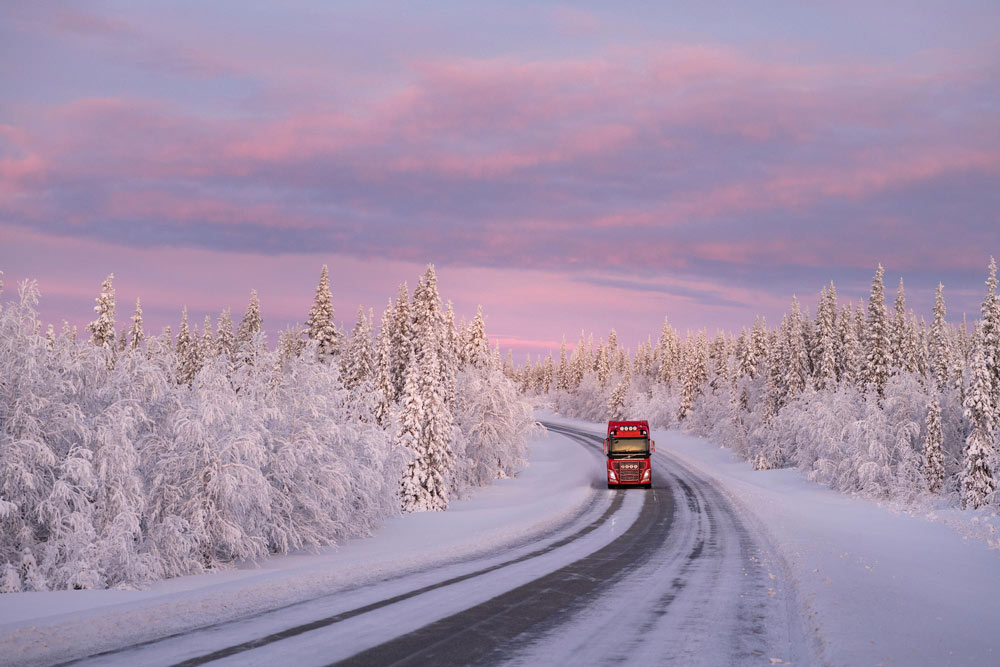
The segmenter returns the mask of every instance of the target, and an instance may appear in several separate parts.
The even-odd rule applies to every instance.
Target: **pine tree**
[[[894,316],[891,327],[890,340],[890,367],[901,369],[905,367],[907,363],[905,356],[906,350],[906,341],[908,334],[908,326],[906,318],[906,302],[903,278],[901,276],[894,304]]]
[[[390,365],[393,390],[392,401],[397,401],[402,394],[411,351],[414,344],[413,325],[413,318],[411,312],[409,291],[406,282],[400,285],[394,307],[389,341],[392,356]]]
[[[926,417],[926,435],[923,448],[923,473],[930,493],[935,494],[939,493],[942,487],[945,473],[942,447],[943,441],[943,436],[941,420],[941,410],[936,391],[932,393],[932,398]]]
[[[334,309],[332,303],[332,295],[329,280],[328,268],[326,264],[322,266],[320,279],[316,289],[314,300],[306,321],[309,339],[317,341],[317,353],[321,358],[333,355],[337,349],[338,337],[338,332],[334,323]]]
[[[101,287],[101,293],[95,300],[94,312],[98,315],[95,320],[88,324],[87,329],[92,335],[91,341],[94,345],[110,349],[114,347],[115,341],[115,291],[112,285],[114,273],[107,276]]]
[[[767,364],[768,358],[768,349],[769,345],[766,318],[760,317],[755,319],[754,327],[751,332],[752,357],[754,362],[752,373],[748,374],[751,379],[755,378],[760,374],[762,369],[768,368]]]
[[[547,356],[544,365],[544,370],[542,388],[543,393],[546,394],[550,393],[554,380],[554,366],[551,351]]]
[[[994,381],[988,365],[988,353],[984,350],[983,339],[980,328],[979,340],[976,345],[970,365],[971,379],[965,399],[965,415],[972,426],[966,441],[964,469],[961,480],[962,506],[975,509],[989,502],[996,489],[996,482],[991,464],[994,456],[994,445],[992,438],[996,423],[992,395]]]
[[[607,387],[610,377],[612,366],[609,356],[608,346],[603,343],[603,338],[597,347],[596,374],[601,387]]]
[[[997,266],[995,260],[992,256],[988,269],[987,294],[982,304],[981,317],[980,343],[984,356],[984,362],[992,378],[992,390],[990,399],[993,411],[993,420],[994,426],[1000,425],[1000,299],[997,294]]]
[[[199,355],[202,365],[216,356],[216,344],[212,329],[211,319],[209,315],[206,315],[204,320]]]
[[[447,508],[448,498],[447,478],[455,461],[452,448],[453,430],[453,417],[446,395],[448,379],[443,377],[440,356],[442,337],[445,333],[433,265],[429,265],[414,294],[413,321],[416,353],[408,365],[412,368],[414,361],[422,414],[416,461],[412,462],[404,479],[404,510],[412,511],[416,508],[428,510],[443,510]],[[414,494],[420,497],[418,501],[407,501]]]
[[[824,286],[817,311],[816,326],[816,358],[814,362],[816,385],[818,389],[832,388],[836,385],[838,374],[838,353],[837,312],[837,301],[835,285],[831,282],[828,291]]]
[[[359,306],[355,324],[347,346],[347,350],[342,359],[342,379],[345,387],[352,390],[367,379],[372,378],[375,372],[375,353],[371,339],[371,329],[362,307]]]
[[[630,385],[631,378],[627,367],[626,372],[611,394],[608,407],[608,418],[612,420],[622,420],[626,419],[626,400]]]
[[[557,373],[557,390],[568,391],[569,387],[569,378],[570,372],[567,357],[565,335],[562,338],[560,350],[560,358]]]
[[[217,321],[216,328],[216,355],[228,358],[232,356],[236,346],[236,337],[234,333],[234,327],[230,311],[228,308],[222,311]]]
[[[384,428],[388,425],[390,417],[390,406],[395,393],[392,377],[392,352],[391,347],[393,305],[390,299],[383,313],[380,324],[380,329],[376,344],[376,368],[375,383],[378,394],[375,409],[375,418],[377,423]]]
[[[667,316],[665,316],[658,344],[658,357],[659,365],[657,377],[658,382],[665,385],[669,385],[677,375],[678,369],[676,368],[679,344],[677,331],[670,324]]]
[[[135,312],[131,319],[132,323],[128,335],[128,347],[133,350],[137,349],[141,344],[144,337],[142,322],[142,311],[140,301],[137,297]]]
[[[889,376],[891,347],[890,332],[887,312],[885,304],[883,278],[884,270],[880,263],[874,277],[868,304],[867,347],[864,382],[866,388],[875,391],[879,398],[883,398],[885,386]]]
[[[682,421],[688,416],[696,398],[701,395],[703,386],[707,379],[707,356],[704,331],[700,331],[694,343],[689,340],[685,348],[684,376],[680,403],[678,413],[678,421]]]
[[[186,306],[182,312],[182,319],[177,340],[177,363],[176,380],[178,384],[191,386],[198,369],[197,348],[198,342],[191,337]]]
[[[463,356],[469,366],[479,369],[485,369],[489,366],[490,356],[489,342],[486,334],[481,305],[477,307],[477,312],[467,331]]]
[[[237,344],[243,344],[248,343],[252,340],[253,336],[261,331],[262,325],[262,321],[258,297],[256,290],[252,290],[248,307],[240,323],[236,338]]]
[[[793,398],[805,389],[808,372],[808,355],[804,340],[804,333],[806,326],[797,298],[793,296],[792,308],[787,321],[787,325],[783,322],[784,339],[782,349],[784,355],[784,375],[783,383],[788,399]]]

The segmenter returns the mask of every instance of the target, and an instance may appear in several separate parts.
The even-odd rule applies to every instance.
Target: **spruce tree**
[[[814,362],[816,385],[818,389],[832,388],[836,385],[838,374],[838,342],[837,321],[836,317],[837,311],[836,290],[832,281],[828,291],[824,286],[817,311],[816,325],[816,358]]]
[[[792,308],[787,320],[783,325],[782,329],[784,336],[782,347],[784,372],[783,385],[788,399],[794,398],[805,389],[808,372],[808,357],[803,336],[805,328],[805,322],[797,298],[793,295]]]
[[[626,367],[626,372],[611,394],[608,407],[608,418],[612,420],[623,420],[627,418],[626,409],[626,400],[631,380],[629,371]]]
[[[309,339],[317,341],[317,354],[322,358],[331,356],[335,353],[338,341],[338,332],[334,323],[334,309],[332,303],[332,295],[329,280],[328,268],[326,264],[322,266],[320,279],[316,289],[314,300],[306,321]]]
[[[752,356],[754,361],[753,372],[749,374],[751,379],[755,378],[761,373],[762,369],[767,369],[769,341],[766,319],[765,317],[755,318],[755,322],[751,334]]]
[[[236,338],[237,344],[244,344],[248,343],[252,340],[254,335],[260,332],[262,327],[262,321],[258,297],[256,290],[251,290],[250,301],[247,309],[240,323]]]
[[[92,334],[91,341],[94,345],[110,349],[114,347],[115,341],[115,291],[112,285],[114,273],[108,275],[102,284],[100,294],[95,300],[95,305],[93,309],[97,316],[95,320],[88,324],[87,329]]]
[[[696,340],[692,342],[689,337],[688,343],[685,347],[684,376],[678,415],[678,421],[682,421],[688,416],[696,398],[701,395],[704,384],[707,379],[707,356],[705,331],[699,331]]]
[[[142,322],[142,311],[140,301],[137,297],[135,312],[131,319],[132,323],[128,335],[128,347],[133,350],[137,349],[141,344],[144,337]]]
[[[864,382],[866,389],[875,391],[880,399],[884,397],[884,389],[889,376],[891,347],[889,323],[885,301],[883,280],[884,270],[880,263],[873,279],[868,308],[867,337],[866,336],[867,349]]]
[[[560,350],[560,356],[559,365],[557,371],[557,390],[568,391],[570,382],[569,381],[570,370],[567,357],[565,335],[563,335]]]
[[[943,436],[941,420],[941,410],[936,391],[932,391],[932,397],[926,417],[926,435],[922,451],[923,459],[922,470],[930,493],[935,494],[939,493],[942,487],[945,473],[942,447],[943,441]]]
[[[426,485],[431,472],[428,468],[428,463],[421,450],[422,426],[425,419],[420,390],[420,373],[417,366],[415,353],[411,348],[404,383],[404,387],[400,397],[400,411],[399,428],[396,435],[396,443],[407,451],[410,457],[400,485],[401,508],[403,512],[421,511],[426,509]]]
[[[447,508],[448,498],[447,479],[454,463],[454,454],[452,449],[453,429],[453,416],[447,401],[447,383],[454,380],[443,376],[440,356],[442,347],[441,338],[445,333],[434,267],[429,265],[414,294],[413,317],[418,384],[423,416],[417,450],[419,478],[422,488],[422,509],[442,510]]]
[[[1000,425],[1000,299],[997,294],[997,267],[995,259],[991,257],[988,269],[987,292],[981,307],[981,319],[980,342],[984,356],[984,362],[992,378],[991,404],[993,409],[993,420],[994,426]]]
[[[352,390],[366,380],[373,377],[375,370],[375,353],[372,344],[370,327],[362,307],[358,307],[356,322],[347,345],[347,350],[342,359],[342,379],[345,387]]]
[[[489,342],[486,333],[481,304],[477,308],[477,312],[467,331],[463,355],[468,365],[477,369],[484,370],[489,367],[490,359]]]
[[[380,329],[376,344],[376,368],[375,383],[378,393],[375,410],[375,419],[380,426],[384,427],[388,425],[390,417],[390,408],[395,392],[392,377],[391,325],[393,314],[393,305],[390,299],[383,313],[380,324]]]
[[[992,397],[994,380],[988,366],[988,354],[984,348],[980,327],[979,340],[976,344],[970,364],[971,380],[965,398],[965,415],[971,426],[966,442],[964,468],[961,479],[961,495],[963,507],[977,508],[989,502],[996,488],[996,482],[992,467],[995,445],[993,441],[993,435],[996,424]]]
[[[197,350],[198,342],[193,339],[189,328],[187,311],[186,306],[182,312],[182,319],[177,340],[177,363],[176,380],[178,384],[191,386],[197,370]]]
[[[908,325],[906,317],[906,304],[904,284],[903,278],[901,276],[894,304],[894,317],[891,325],[890,366],[901,370],[907,365],[906,352],[906,343],[908,336]]]
[[[234,327],[230,310],[227,308],[222,311],[217,321],[216,328],[216,354],[220,356],[231,357],[235,349],[236,343],[236,337],[234,333]]]
[[[211,317],[206,315],[204,321],[199,354],[202,365],[216,356],[216,347],[215,338],[212,331]]]
[[[545,359],[543,381],[542,386],[542,390],[545,395],[550,393],[554,380],[554,366],[551,351]]]
[[[392,401],[398,400],[403,391],[411,350],[414,344],[413,325],[413,318],[411,312],[408,286],[405,282],[400,285],[394,307],[390,335],[390,348],[392,356],[390,365],[393,390]]]
[[[667,316],[665,316],[658,344],[658,355],[659,367],[657,377],[658,382],[668,386],[678,374],[677,361],[679,342],[676,330],[670,324]]]

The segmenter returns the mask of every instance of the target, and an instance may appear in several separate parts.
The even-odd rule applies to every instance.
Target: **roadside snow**
[[[1000,659],[1000,553],[979,540],[968,539],[938,521],[882,507],[866,499],[845,495],[806,480],[797,470],[758,471],[709,440],[672,431],[654,431],[657,451],[715,481],[735,502],[750,524],[784,556],[787,565],[786,580],[794,583],[802,612],[808,616],[808,625],[816,632],[825,661],[833,665],[997,665]],[[605,425],[538,414],[539,418],[602,432]]]
[[[157,582],[143,591],[112,590],[0,594],[0,663],[46,663],[146,640],[380,582],[421,571],[431,571],[436,578],[438,568],[505,551],[521,544],[534,547],[533,542],[583,514],[604,511],[611,499],[598,490],[603,483],[593,453],[566,439],[542,434],[529,445],[530,466],[514,479],[499,480],[492,486],[476,490],[469,498],[453,502],[448,511],[411,514],[392,519],[371,538],[354,540],[316,554],[297,554],[270,558],[258,564],[247,564],[240,568]]]

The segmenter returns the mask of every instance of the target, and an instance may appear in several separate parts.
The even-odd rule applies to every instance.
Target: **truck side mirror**
[[[655,452],[655,440],[654,442],[651,438],[650,443],[650,449],[651,453]]]

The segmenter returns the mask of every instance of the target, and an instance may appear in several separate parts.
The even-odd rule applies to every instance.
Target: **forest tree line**
[[[737,334],[721,332],[710,338],[704,330],[682,337],[666,318],[655,342],[651,336],[632,353],[621,345],[614,330],[598,341],[584,333],[568,355],[565,338],[557,361],[550,354],[516,368],[509,357],[504,367],[523,393],[550,403],[562,414],[592,420],[649,418],[655,427],[686,429],[729,446],[760,470],[796,466],[812,479],[840,490],[909,501],[921,496],[946,496],[957,506],[972,508],[998,503],[996,472],[1000,463],[1000,316],[995,261],[991,260],[980,319],[971,328],[948,323],[943,287],[939,283],[930,324],[907,309],[905,287],[901,279],[891,311],[886,302],[883,267],[877,267],[867,302],[839,304],[835,284],[822,288],[814,318],[795,299],[777,327],[769,328],[763,317]]]
[[[238,325],[228,310],[193,327],[183,310],[176,336],[169,326],[154,336],[144,330],[141,302],[119,330],[112,274],[103,284],[85,337],[69,325],[43,330],[37,311],[40,295],[35,281],[21,282],[17,295],[0,309],[0,592],[137,586],[149,580],[182,575],[369,534],[386,518],[402,512],[443,509],[466,489],[514,474],[524,465],[532,411],[503,372],[499,353],[489,347],[481,308],[470,324],[456,324],[452,306],[442,307],[433,266],[428,267],[411,296],[405,283],[386,307],[376,334],[373,313],[361,310],[349,335],[336,326],[327,269],[324,265],[306,324],[285,329],[274,346],[268,346],[256,291]]]

